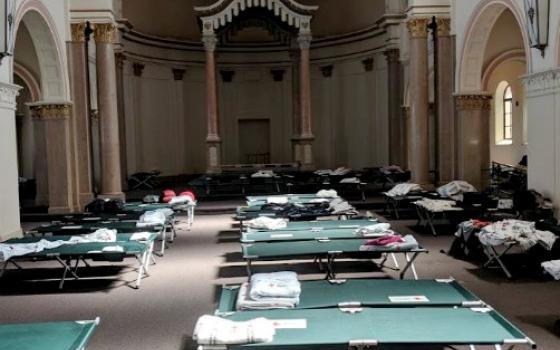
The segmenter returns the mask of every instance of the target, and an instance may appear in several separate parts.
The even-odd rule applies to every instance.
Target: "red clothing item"
[[[396,234],[398,235],[386,235],[379,238],[373,239],[366,241],[365,245],[369,245],[384,246],[395,243],[401,243],[406,241],[401,237],[403,236]]]

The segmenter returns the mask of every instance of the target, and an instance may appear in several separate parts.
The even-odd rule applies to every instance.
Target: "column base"
[[[74,210],[72,210],[72,208],[66,206],[64,207],[49,207],[48,209],[48,213],[51,214],[65,214],[74,212]]]
[[[102,193],[97,196],[97,198],[102,199],[106,199],[123,200],[123,202],[126,198],[126,195],[122,192],[116,192],[114,193]]]
[[[16,238],[20,238],[23,236],[23,232],[21,228],[17,229],[7,233],[0,233],[0,242],[2,242],[9,239]]]
[[[208,136],[206,140],[207,148],[207,165],[206,174],[217,174],[221,173],[221,157],[220,148],[221,140],[216,136],[212,137]]]
[[[301,170],[315,170],[315,167],[313,157],[313,143],[314,139],[313,135],[306,135],[304,136],[296,136],[292,138],[293,152],[294,161],[299,162]]]
[[[94,198],[94,197],[93,193],[80,193],[78,197],[77,209],[79,210],[83,210],[85,206],[91,202]]]

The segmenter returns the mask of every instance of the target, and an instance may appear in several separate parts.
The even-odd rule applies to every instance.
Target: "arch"
[[[14,61],[14,74],[18,75],[25,83],[29,89],[31,94],[32,102],[38,101],[42,98],[41,93],[40,84],[32,73],[24,66]]]
[[[556,66],[559,67],[560,67],[560,21],[559,21],[557,30],[556,51]]]
[[[62,59],[63,48],[53,19],[48,10],[42,2],[38,0],[26,0],[16,10],[14,33],[17,33],[20,25],[25,25],[29,31],[39,62],[41,68],[40,77],[40,90],[45,101],[58,101],[67,100],[68,92],[68,86],[66,80],[66,69]]]
[[[300,4],[293,0],[219,0],[208,6],[202,6],[194,8],[202,22],[203,33],[213,32],[229,23],[242,12],[251,7],[258,7],[265,8],[273,12],[280,20],[297,29],[301,32],[310,32],[310,24],[313,12],[317,10],[319,6],[309,6]]]
[[[483,85],[483,65],[484,55],[482,54],[485,50],[487,42],[496,21],[505,10],[510,10],[519,25],[523,41],[524,53],[527,62],[530,63],[530,58],[529,43],[524,26],[522,12],[512,0],[483,0],[474,9],[466,27],[466,34],[464,38],[461,53],[461,60],[460,64],[458,89],[460,93],[470,93],[482,91]]]
[[[487,92],[488,86],[488,82],[491,75],[494,70],[500,65],[507,62],[514,61],[526,62],[526,58],[524,50],[515,49],[513,50],[506,51],[500,54],[496,57],[485,67],[484,72],[482,76],[482,89]]]

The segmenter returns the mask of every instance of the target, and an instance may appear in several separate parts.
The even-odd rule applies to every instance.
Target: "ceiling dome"
[[[123,15],[132,25],[135,30],[153,36],[189,41],[199,41],[201,36],[199,24],[194,10],[194,6],[207,6],[213,4],[217,0],[123,0],[122,11]],[[315,5],[320,6],[313,17],[312,30],[314,38],[321,38],[345,34],[363,29],[372,26],[384,14],[384,0],[354,0],[350,1],[332,0],[299,0],[298,2],[304,5]],[[254,41],[259,41],[262,33],[256,36]]]

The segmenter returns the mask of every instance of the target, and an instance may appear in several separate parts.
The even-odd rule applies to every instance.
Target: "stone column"
[[[402,123],[402,113],[401,109],[402,103],[401,73],[402,71],[400,61],[400,53],[398,49],[390,49],[384,52],[387,60],[388,82],[388,103],[389,125],[389,163],[401,166],[407,165],[403,162],[404,145],[404,129]]]
[[[455,140],[454,125],[454,116],[453,93],[454,85],[453,78],[454,74],[453,59],[453,46],[452,39],[450,35],[450,18],[436,18],[437,25],[438,65],[438,90],[436,94],[437,101],[438,131],[438,164],[439,180],[440,184],[445,184],[454,179],[454,144]]]
[[[33,115],[43,127],[45,138],[49,202],[49,213],[67,213],[76,210],[73,206],[72,177],[72,166],[70,133],[69,120],[71,113],[71,105],[68,103],[57,103],[41,102],[30,105]]]
[[[293,160],[298,162],[298,155],[296,151],[296,146],[298,137],[301,133],[301,129],[300,114],[301,110],[300,105],[300,67],[299,69],[300,61],[300,52],[299,48],[292,48],[290,51],[290,57],[292,61],[292,138]]]
[[[119,129],[115,60],[113,45],[116,35],[117,27],[112,23],[95,24],[94,35],[96,46],[97,82],[100,146],[101,176],[101,197],[123,199],[121,175]]]
[[[18,187],[17,139],[15,118],[16,100],[20,87],[9,83],[0,82],[0,163],[2,167],[0,174],[0,242],[6,239],[16,237],[21,235]],[[3,64],[10,65],[10,57],[3,58]]]
[[[124,102],[124,63],[126,58],[123,52],[118,52],[115,54],[116,70],[117,100],[117,104],[119,128],[120,158],[121,179],[123,188],[127,188],[127,159],[126,124]]]
[[[221,164],[220,149],[221,140],[219,134],[217,92],[216,70],[215,53],[217,39],[215,34],[205,33],[202,40],[204,45],[206,56],[206,93],[207,115],[207,135],[206,139],[207,149],[207,173],[219,173]]]
[[[87,60],[85,46],[85,31],[86,23],[72,23],[71,28],[72,39],[68,44],[68,53],[71,94],[73,103],[71,124],[72,128],[72,140],[74,152],[73,160],[75,169],[76,178],[75,180],[76,198],[75,202],[78,208],[82,208],[93,199],[92,182],[92,168],[91,147],[89,115],[89,92],[87,88]]]
[[[457,95],[455,98],[457,113],[457,171],[456,178],[469,182],[479,190],[483,190],[487,184],[488,172],[490,165],[489,132],[490,108],[491,95],[481,94],[471,94],[467,95]]]
[[[312,38],[311,33],[304,32],[299,34],[297,39],[300,50],[299,81],[299,103],[300,107],[298,133],[294,140],[294,150],[295,160],[299,162],[304,170],[308,170],[313,169],[314,165],[313,154],[313,148],[312,148],[314,137],[312,131],[311,106],[311,90],[310,67],[310,46]]]
[[[425,185],[430,183],[429,130],[429,121],[428,116],[429,112],[428,97],[428,63],[427,40],[427,30],[428,18],[412,18],[407,22],[410,38],[410,116],[408,126],[407,125],[409,137],[408,142],[408,167],[412,174],[412,182]]]
[[[185,139],[185,124],[184,101],[184,79],[185,69],[177,68],[172,68],[174,91],[174,100],[173,112],[176,117],[176,127],[175,134],[177,142],[177,149],[175,157],[176,167],[176,171],[179,173],[185,173],[187,166],[187,151],[188,143],[184,141]]]

